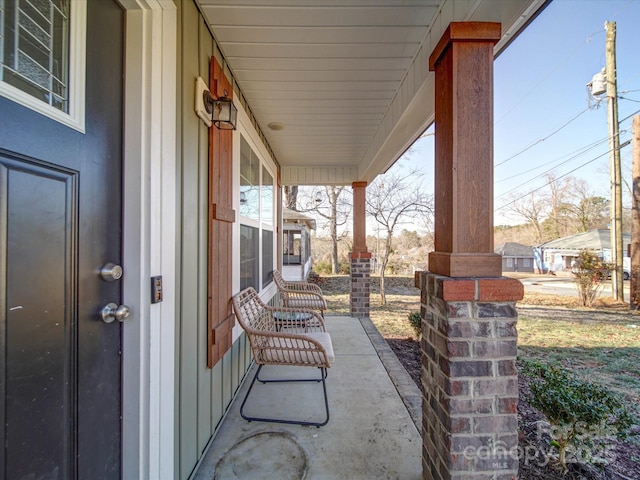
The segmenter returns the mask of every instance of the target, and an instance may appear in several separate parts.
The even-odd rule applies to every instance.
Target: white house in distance
[[[303,281],[307,279],[312,267],[310,240],[310,231],[316,229],[316,221],[313,219],[297,211],[286,208],[283,208],[283,242],[282,275],[286,281]]]
[[[534,247],[535,265],[535,272],[541,273],[570,271],[572,262],[576,260],[581,250],[590,250],[606,261],[611,261],[611,254],[610,231],[606,229],[596,229],[585,232],[549,241]],[[628,278],[630,268],[629,245],[631,241],[631,235],[623,232],[623,255],[624,279]]]

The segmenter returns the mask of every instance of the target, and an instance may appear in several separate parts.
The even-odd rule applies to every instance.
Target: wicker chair
[[[327,370],[335,359],[330,335],[326,331],[323,318],[314,311],[297,308],[273,307],[264,304],[254,289],[249,287],[232,298],[235,317],[248,336],[255,361],[259,365],[243,401],[240,410],[241,416],[248,421],[258,421],[305,425],[320,427],[327,424],[329,420],[329,410],[326,385]],[[256,380],[262,383],[281,382],[322,382],[326,415],[324,420],[317,422],[289,419],[277,419],[262,417],[253,417],[245,415],[244,408]],[[320,378],[262,380],[258,377],[264,365],[313,367],[320,369]]]
[[[319,311],[324,319],[324,312],[327,308],[327,304],[320,287],[314,284],[307,282],[289,282],[284,280],[281,274],[278,270],[273,270],[273,277],[278,289],[283,306],[293,308],[304,308]]]

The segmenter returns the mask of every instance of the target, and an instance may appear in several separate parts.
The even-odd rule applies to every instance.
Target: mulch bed
[[[525,455],[520,459],[519,474],[519,480],[640,480],[640,447],[627,441],[613,440],[610,444],[609,456],[611,460],[606,465],[598,467],[589,464],[575,463],[568,463],[568,472],[563,472],[558,464],[544,455],[534,458],[533,452],[540,452],[544,453],[555,450],[550,445],[550,438],[544,427],[545,421],[544,415],[530,405],[525,400],[529,392],[526,378],[520,374],[519,379],[520,400],[518,407],[519,445],[522,452],[530,452],[529,458]],[[386,338],[387,342],[416,384],[420,387],[421,361],[420,343],[411,338]]]

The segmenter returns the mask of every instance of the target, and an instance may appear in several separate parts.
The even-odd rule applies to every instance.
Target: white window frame
[[[86,22],[87,0],[70,0],[70,38],[68,92],[69,96],[68,101],[69,109],[68,113],[62,111],[5,82],[0,80],[0,95],[51,119],[81,132],[85,134],[85,103],[86,69]]]
[[[255,220],[239,215],[240,189],[240,164],[241,160],[240,151],[242,135],[259,159],[262,167],[265,167],[273,179],[274,194],[273,199],[273,224],[266,228],[272,231],[274,236],[273,247],[273,255],[274,269],[279,265],[278,252],[278,244],[281,240],[277,227],[279,223],[279,213],[277,207],[278,197],[278,184],[277,167],[268,152],[248,115],[240,102],[234,101],[238,109],[238,127],[233,136],[233,177],[234,207],[239,214],[234,225],[233,236],[234,240],[233,265],[233,291],[238,293],[240,285],[240,253],[238,249],[240,242],[240,224],[259,228],[261,232],[265,225],[260,220]],[[271,282],[258,293],[265,302],[269,302],[276,293],[275,282]],[[242,330],[237,323],[234,327],[233,342],[242,334]],[[260,255],[260,280],[262,280],[262,255]],[[260,249],[262,247],[262,235],[259,236]]]
[[[243,138],[251,149],[253,153],[259,161],[259,176],[257,186],[260,191],[258,209],[259,215],[258,219],[239,215],[239,224],[258,229],[258,274],[259,288],[255,288],[261,293],[267,291],[273,282],[266,285],[263,284],[263,231],[267,230],[272,232],[273,236],[272,248],[273,248],[272,258],[274,259],[274,268],[277,268],[277,246],[278,238],[276,226],[276,209],[275,200],[277,197],[276,189],[277,185],[277,177],[274,172],[275,168],[266,158],[264,154],[246,129],[240,128],[238,155],[241,162],[240,148]],[[273,191],[272,200],[272,217],[271,224],[263,222],[263,198],[262,194],[263,180],[263,168],[272,176],[272,187]],[[240,182],[238,181],[234,188],[240,189]],[[241,257],[240,252],[238,252],[238,259]],[[240,161],[238,164],[238,170],[240,170]]]
[[[261,160],[260,179],[260,186],[261,190],[260,199],[260,220],[263,229],[275,231],[276,213],[275,203],[276,193],[276,184],[277,180],[276,176],[267,163]],[[264,187],[264,169],[271,177],[272,198],[271,207],[271,223],[265,222],[263,219],[263,199],[262,190]]]
[[[272,269],[276,269],[278,264],[277,251],[277,246],[278,238],[276,226],[276,221],[277,211],[276,206],[277,190],[277,177],[270,167],[269,162],[265,162],[261,157],[260,183],[261,189],[264,187],[264,170],[268,172],[272,180],[271,189],[272,187],[271,206],[271,223],[263,222],[263,202],[264,198],[262,194],[260,196],[260,220],[261,224],[260,235],[260,272],[261,290],[266,290],[273,284],[273,280],[267,285],[264,284],[263,257],[263,231],[270,231],[272,234]]]

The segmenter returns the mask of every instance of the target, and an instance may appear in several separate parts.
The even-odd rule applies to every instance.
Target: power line
[[[541,143],[557,133],[574,121],[583,114],[589,110],[588,106],[587,108],[581,111],[566,122],[558,128],[546,136],[536,141],[510,157],[495,165],[495,167],[500,166],[513,159],[537,145]]]
[[[570,161],[575,159],[591,150],[599,145],[608,141],[608,137],[599,140],[579,149],[569,153],[561,157],[539,165],[530,169],[499,180],[495,181],[495,183],[500,183],[539,169],[554,163],[568,155],[572,155],[571,157],[564,161],[554,166],[553,168],[556,168]],[[541,174],[529,180],[537,178],[551,170],[547,170]],[[504,194],[500,195],[503,196]]]
[[[587,152],[599,144],[608,140],[608,137],[605,138],[576,151],[577,152],[581,152],[563,162],[560,163],[554,167],[543,172],[498,196],[496,199],[502,198],[510,193],[515,191],[526,185],[532,181],[543,176],[547,173],[551,172],[553,169],[563,165]],[[520,173],[499,181],[504,181],[510,179],[537,169],[552,162],[547,162],[547,163],[531,169],[525,172]],[[639,109],[628,116],[619,121],[620,124],[639,113],[640,113]],[[600,158],[599,156],[569,172],[570,173]],[[622,129],[620,134],[628,133],[628,130]],[[561,178],[567,174],[563,174],[560,178]]]
[[[638,100],[627,98],[622,96],[618,96],[618,100],[619,99],[625,100],[637,103],[640,103],[640,100]]]
[[[621,123],[625,121],[639,113],[640,113],[640,110],[638,110],[636,111],[619,121],[619,123]]]
[[[601,158],[604,156],[609,154],[611,150],[608,151],[590,160],[570,171],[565,173],[544,184],[539,187],[532,190],[518,197],[494,210],[499,211],[529,195],[548,186],[558,180]]]
[[[529,195],[550,185],[558,180],[567,176],[572,173],[597,160],[610,153],[611,149],[607,151],[600,155],[561,175],[552,179],[552,180],[518,197],[494,210],[499,211]],[[629,141],[623,143],[620,147],[621,148],[628,145],[631,142]]]
[[[571,160],[577,158],[580,154],[565,161],[553,168],[548,169],[532,178],[517,186],[505,192],[497,197],[497,199],[504,197],[510,193],[515,191],[526,185],[535,179],[543,177],[546,174],[552,172],[555,168],[567,163]],[[587,164],[591,162],[595,160],[590,160]],[[586,164],[583,164],[580,168]],[[565,175],[567,174],[563,174],[563,176]],[[557,177],[560,178],[562,177]]]

